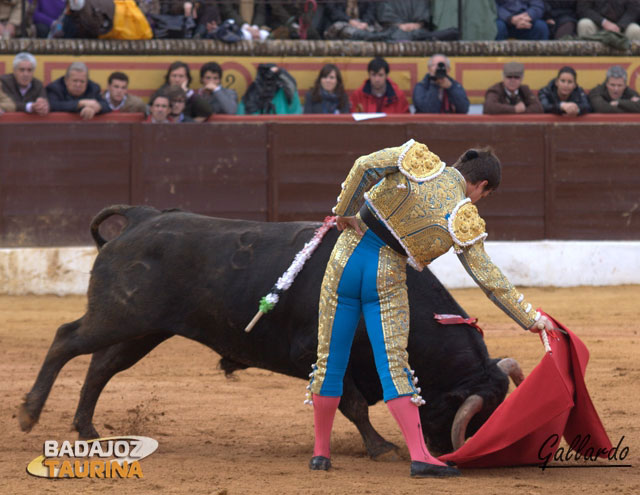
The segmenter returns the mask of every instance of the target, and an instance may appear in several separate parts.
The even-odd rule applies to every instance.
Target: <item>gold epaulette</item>
[[[417,182],[423,182],[431,180],[438,176],[444,170],[446,163],[442,162],[438,156],[429,150],[427,146],[412,139],[403,145],[403,150],[399,157],[398,162],[399,170],[407,177],[411,180]]]
[[[457,247],[462,247],[469,246],[487,237],[485,230],[485,222],[480,216],[475,205],[471,204],[471,199],[467,198],[456,205],[448,219],[448,230],[453,240]]]

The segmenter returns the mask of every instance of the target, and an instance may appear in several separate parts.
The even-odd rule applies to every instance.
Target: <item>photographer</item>
[[[456,113],[467,114],[469,107],[469,101],[463,86],[448,75],[450,68],[450,60],[444,55],[440,54],[436,54],[429,59],[428,66],[428,72],[424,79],[415,86],[413,93],[413,104],[417,113]]]

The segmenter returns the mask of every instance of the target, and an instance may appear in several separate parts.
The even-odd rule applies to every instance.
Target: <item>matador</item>
[[[363,315],[374,354],[376,368],[383,390],[383,398],[401,429],[411,457],[411,477],[456,476],[460,472],[454,467],[445,465],[429,453],[424,441],[418,409],[424,402],[408,362],[409,306],[406,282],[406,263],[419,271],[453,247],[466,270],[492,301],[527,331],[553,330],[553,323],[536,311],[512,285],[484,251],[485,224],[474,204],[498,188],[501,178],[501,164],[491,149],[470,149],[450,168],[425,145],[411,140],[402,146],[387,148],[357,159],[342,187],[334,210],[341,233],[326,268],[320,293],[317,361],[313,366],[307,399],[314,407],[315,446],[309,466],[314,470],[330,469],[330,438],[333,421],[342,393],[344,375],[348,364],[351,346],[359,319]]]

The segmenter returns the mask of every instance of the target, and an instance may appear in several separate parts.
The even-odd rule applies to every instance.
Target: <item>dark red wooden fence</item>
[[[357,123],[349,116],[230,117],[218,118],[207,124],[162,125],[142,124],[140,116],[107,116],[90,123],[79,122],[74,116],[52,116],[36,121],[17,114],[3,116],[0,126],[0,247],[83,245],[92,244],[88,226],[91,219],[101,208],[114,203],[146,204],[161,208],[180,208],[208,215],[273,221],[322,220],[330,211],[344,179],[356,157],[387,146],[398,146],[412,137],[425,143],[451,165],[467,147],[491,144],[503,162],[503,182],[499,191],[478,205],[487,222],[490,240],[576,239],[640,239],[640,140],[640,116],[595,116],[569,120],[546,115],[512,118],[480,116],[395,116]]]

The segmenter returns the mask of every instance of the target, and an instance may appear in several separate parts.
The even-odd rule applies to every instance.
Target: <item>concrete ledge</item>
[[[550,286],[565,287],[591,285],[595,286],[629,284],[640,284],[640,241],[534,241],[530,242],[486,242],[486,249],[494,261],[516,286]],[[63,248],[30,248],[0,249],[0,293],[10,295],[42,294],[67,295],[81,295],[86,293],[93,263],[97,252],[94,247],[67,247]],[[448,288],[474,287],[475,283],[465,271],[454,253],[450,251],[429,267]]]
[[[66,295],[77,294],[86,294],[91,270],[97,251],[95,247],[65,247],[63,248],[10,248],[0,249],[0,293],[9,295],[44,294]]]
[[[518,286],[554,286],[559,287],[640,284],[640,241],[552,241],[506,242],[495,241],[485,243],[486,250],[496,265],[500,267],[512,283]],[[476,285],[464,269],[454,253],[450,251],[429,266],[447,288],[471,287]]]

